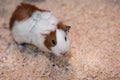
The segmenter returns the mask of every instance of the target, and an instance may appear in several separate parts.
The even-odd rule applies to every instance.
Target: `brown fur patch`
[[[61,22],[60,21],[57,25],[58,29],[61,29],[67,32],[68,31],[69,33],[69,28],[70,30],[71,26],[66,25]]]
[[[21,3],[21,5],[17,6],[16,10],[14,11],[11,17],[9,25],[10,25],[10,29],[12,29],[13,25],[16,20],[19,21],[26,19],[30,17],[32,16],[30,15],[34,14],[32,13],[36,11],[45,12],[49,10],[46,10],[40,9],[33,5],[25,3]]]
[[[46,47],[50,50],[52,46],[53,47],[57,44],[56,35],[56,31],[55,31],[53,32],[52,32],[48,35],[46,37],[44,43]],[[54,44],[53,45],[52,40],[54,40],[56,44]]]

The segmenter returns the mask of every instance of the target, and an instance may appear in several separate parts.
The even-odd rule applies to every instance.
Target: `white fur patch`
[[[62,30],[61,29],[57,29],[56,34],[57,38],[57,42],[56,46],[52,48],[52,50],[56,55],[61,56],[62,54],[63,53],[68,52],[70,49],[70,41],[67,34]],[[67,39],[65,42],[65,35]]]
[[[16,41],[16,42],[21,43],[29,43],[35,45],[42,50],[46,52],[51,52],[45,47],[44,42],[45,36],[42,35],[42,33],[46,33],[48,34],[52,31],[56,30],[57,26],[56,28],[56,25],[58,23],[58,19],[53,16],[51,12],[41,12],[38,11],[34,12],[32,16],[26,20],[20,21],[19,22],[17,21],[15,22],[13,27],[12,32],[13,36]]]

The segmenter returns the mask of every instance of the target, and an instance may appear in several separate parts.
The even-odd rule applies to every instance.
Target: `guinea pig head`
[[[67,53],[68,55],[68,53],[70,50],[70,44],[71,44],[70,40],[68,36],[68,31],[69,33],[70,26],[65,25],[61,22],[60,21],[57,25],[57,29],[54,31],[50,32],[50,34],[46,36],[44,43],[47,48],[53,53],[58,56],[65,56]]]

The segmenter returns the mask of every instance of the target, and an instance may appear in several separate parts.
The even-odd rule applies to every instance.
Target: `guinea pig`
[[[53,16],[52,12],[48,10],[40,9],[33,5],[25,3],[21,3],[21,4],[17,6],[10,19],[10,24],[9,22],[11,32],[13,37],[15,41],[19,44],[25,43],[34,45],[40,49],[41,50],[47,53],[52,53],[56,55],[57,56],[63,56],[67,54],[70,50],[70,44],[71,44],[70,40],[68,36],[68,31],[69,33],[70,26],[63,24],[64,23],[60,21],[55,17]]]

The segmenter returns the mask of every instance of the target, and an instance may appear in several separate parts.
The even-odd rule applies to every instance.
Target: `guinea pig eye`
[[[55,40],[51,40],[51,43],[54,45],[56,45],[56,41]]]
[[[67,41],[67,37],[65,35],[65,41]]]

